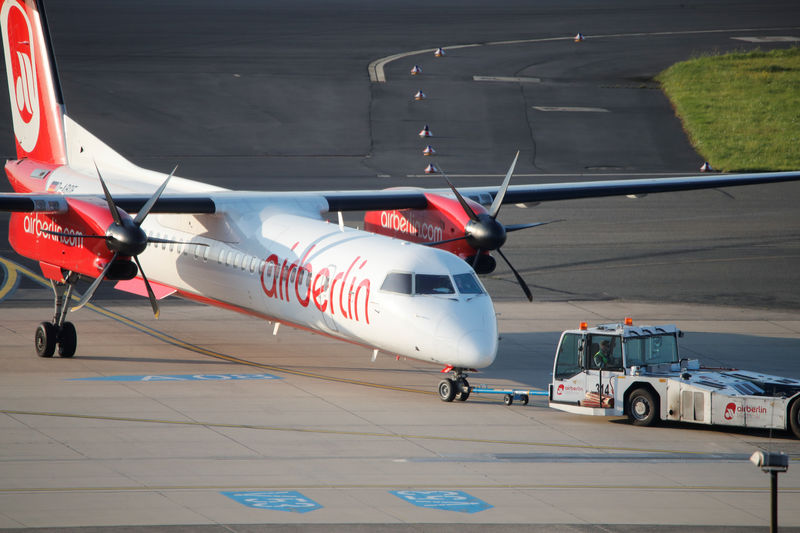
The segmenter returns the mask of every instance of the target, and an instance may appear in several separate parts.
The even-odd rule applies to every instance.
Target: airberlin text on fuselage
[[[38,238],[50,239],[70,247],[78,247],[83,246],[83,239],[78,231],[58,225],[52,220],[42,220],[36,215],[25,215],[23,222],[23,229],[25,233],[34,235]],[[62,235],[52,235],[47,231],[54,232],[71,234],[70,236]]]
[[[441,227],[435,226],[429,223],[418,220],[410,216],[407,217],[396,211],[381,211],[380,216],[381,227],[397,232],[419,237],[424,240],[432,242],[442,240],[443,231]]]
[[[313,303],[320,312],[340,315],[344,318],[360,322],[362,318],[369,325],[368,307],[370,294],[370,279],[360,279],[359,275],[368,261],[360,256],[355,257],[344,272],[336,272],[327,266],[317,271],[307,260],[315,245],[311,245],[301,258],[290,263],[288,259],[282,259],[272,253],[266,260],[261,276],[262,288],[267,297],[289,302],[293,299],[303,307],[307,307]],[[297,248],[299,242],[292,245],[292,252]]]

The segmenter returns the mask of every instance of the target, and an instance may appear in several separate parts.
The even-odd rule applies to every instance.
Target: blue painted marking
[[[394,495],[411,503],[419,507],[436,509],[468,513],[473,513],[485,510],[493,507],[493,506],[473,496],[461,491],[416,491],[403,490],[399,491],[389,491]]]
[[[316,510],[322,508],[320,504],[304,496],[300,493],[296,491],[267,491],[233,492],[223,491],[222,494],[243,505],[254,508],[300,513],[304,513]]]
[[[138,382],[174,382],[197,381],[222,381],[245,380],[264,380],[281,379],[280,377],[269,374],[196,374],[194,375],[129,375],[107,376],[100,376],[84,378],[74,378],[69,380],[90,381]]]

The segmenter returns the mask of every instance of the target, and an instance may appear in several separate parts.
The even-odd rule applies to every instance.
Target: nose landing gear
[[[469,398],[471,392],[471,388],[466,378],[467,375],[463,373],[465,369],[457,368],[452,368],[452,378],[446,378],[439,383],[438,392],[442,401],[451,402],[454,400],[465,401]]]
[[[39,357],[49,358],[54,356],[57,346],[59,355],[63,358],[71,358],[75,353],[77,346],[77,333],[73,324],[64,320],[68,309],[71,296],[74,286],[78,279],[76,274],[70,273],[64,282],[57,282],[51,281],[51,286],[54,292],[54,317],[52,322],[43,322],[36,328],[34,343],[36,352]]]

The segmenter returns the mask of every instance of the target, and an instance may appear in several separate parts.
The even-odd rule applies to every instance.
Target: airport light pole
[[[780,452],[767,452],[757,451],[750,457],[750,461],[756,466],[761,468],[763,472],[770,474],[771,502],[771,510],[770,533],[777,533],[778,529],[777,508],[777,477],[779,472],[787,472],[789,459],[787,454]]]

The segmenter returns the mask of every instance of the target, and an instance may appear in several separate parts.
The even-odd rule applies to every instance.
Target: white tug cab
[[[590,328],[582,322],[579,329],[564,331],[558,346],[549,393],[549,407],[574,413],[599,416],[628,416],[634,425],[649,426],[660,420],[672,420],[702,424],[784,429],[790,430],[800,439],[800,381],[792,379],[740,370],[702,367],[697,359],[680,358],[677,339],[684,334],[673,325],[651,326],[635,326],[629,317],[623,323],[605,324]]]

